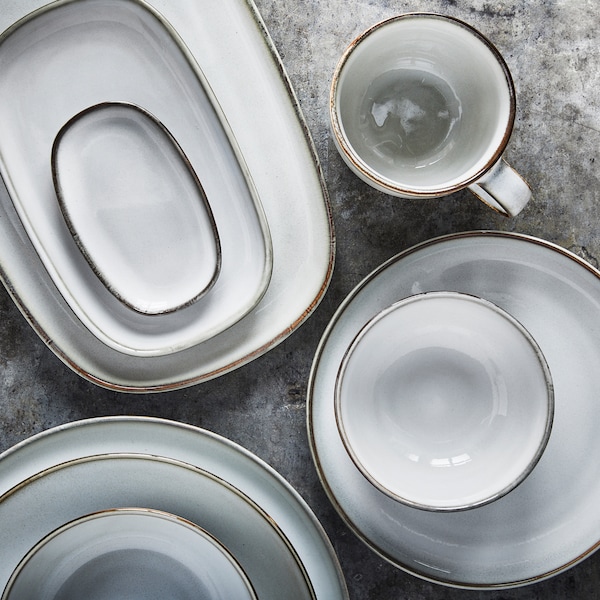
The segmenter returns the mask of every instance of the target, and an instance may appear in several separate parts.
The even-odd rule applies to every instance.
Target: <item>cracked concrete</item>
[[[107,414],[155,415],[195,424],[231,438],[269,462],[299,490],[321,520],[337,552],[348,583],[351,600],[595,600],[600,597],[600,554],[593,555],[568,571],[543,583],[519,589],[486,592],[454,590],[425,582],[397,570],[371,552],[346,528],[323,493],[310,456],[305,425],[306,385],[316,346],[332,314],[352,288],[383,261],[416,243],[442,234],[473,229],[496,229],[526,233],[558,243],[598,267],[600,260],[600,57],[597,32],[600,21],[600,5],[591,0],[309,0],[255,0],[294,87],[316,145],[331,198],[337,236],[337,262],[330,289],[314,315],[284,343],[251,364],[211,382],[177,392],[135,397],[97,388],[68,370],[37,337],[2,288],[0,299],[0,451],[38,431],[71,420]],[[351,174],[339,157],[329,136],[328,97],[331,76],[344,47],[360,32],[383,18],[409,11],[439,12],[462,18],[481,30],[500,49],[511,69],[517,90],[518,106],[515,128],[505,157],[531,184],[535,198],[518,217],[509,220],[492,212],[465,191],[442,200],[402,201],[375,191]]]

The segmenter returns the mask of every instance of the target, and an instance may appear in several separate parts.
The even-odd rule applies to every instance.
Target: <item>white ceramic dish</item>
[[[180,388],[213,378],[242,365],[265,352],[287,337],[309,316],[322,299],[331,277],[334,254],[333,228],[328,200],[310,139],[276,52],[253,5],[241,0],[224,0],[219,3],[189,0],[153,0],[152,4],[177,30],[208,79],[240,147],[265,212],[272,239],[274,259],[270,284],[260,303],[243,319],[213,338],[176,354],[148,359],[116,352],[91,334],[66,302],[35,251],[5,190],[0,192],[0,270],[4,283],[22,312],[40,336],[59,357],[76,372],[96,383],[113,389],[142,392]],[[24,0],[18,3],[3,4],[0,13],[0,28],[5,28],[31,11],[46,4],[43,0]],[[219,229],[224,247],[223,232]]]
[[[261,460],[239,446],[221,437],[201,429],[173,422],[142,417],[112,417],[76,422],[43,432],[9,449],[0,456],[0,494],[4,494],[28,478],[45,469],[62,472],[61,478],[68,472],[59,468],[65,461],[79,461],[90,454],[125,453],[144,453],[184,462],[211,473],[221,484],[210,483],[211,476],[199,473],[192,467],[170,466],[168,460],[148,461],[148,457],[132,459],[149,465],[147,469],[160,470],[165,479],[142,476],[136,468],[126,483],[121,479],[120,484],[111,490],[104,490],[105,477],[91,485],[100,487],[98,494],[114,505],[122,506],[124,502],[147,505],[151,498],[155,508],[183,516],[206,528],[225,544],[242,565],[253,584],[259,598],[263,598],[253,572],[236,550],[239,535],[248,531],[243,526],[239,532],[231,527],[231,519],[239,524],[242,518],[213,504],[199,501],[198,485],[206,485],[229,498],[247,514],[251,503],[255,510],[269,515],[270,529],[264,529],[270,540],[278,528],[290,543],[307,573],[317,600],[344,600],[348,597],[341,569],[327,536],[308,506],[285,480]],[[67,516],[53,512],[67,510],[63,502],[57,500],[52,511],[41,510],[30,527],[51,530],[52,525],[47,518],[59,524]],[[1,588],[19,559],[11,547],[1,546]],[[94,501],[85,481],[76,479],[73,497],[82,503],[80,516],[95,509],[86,509]],[[205,526],[201,516],[212,513],[228,533],[228,537]],[[99,461],[95,463],[111,481],[115,460]],[[255,554],[256,538],[243,552],[249,555]],[[272,579],[275,575],[270,567],[258,579]],[[183,479],[187,482],[181,487],[165,483]],[[89,471],[83,464],[73,465],[73,469]],[[240,491],[236,493],[223,491],[232,487]],[[125,465],[131,459],[115,459]],[[58,486],[58,498],[66,489]],[[40,500],[47,506],[50,495]],[[247,499],[243,502],[239,499],[240,493]],[[27,550],[25,539],[21,552]],[[94,466],[94,482],[98,472]],[[280,590],[273,598],[281,598]],[[251,562],[260,561],[250,556]],[[129,470],[123,467],[122,474]]]
[[[465,510],[496,500],[516,487],[534,468],[547,444],[553,419],[553,393],[551,376],[541,351],[529,333],[507,313],[491,303],[474,296],[452,292],[430,292],[411,296],[392,305],[376,315],[359,331],[344,356],[337,377],[335,392],[335,416],[341,438],[349,454],[363,475],[380,490],[397,500],[418,508],[437,511]]]
[[[297,600],[315,600],[310,581],[298,556],[277,525],[265,511],[237,489],[210,473],[182,462],[150,455],[117,453],[86,457],[60,464],[34,475],[0,497],[0,518],[3,533],[13,542],[1,551],[0,586],[10,577],[11,571],[34,544],[60,526],[84,515],[121,506],[141,506],[175,514],[203,528],[225,545],[244,570],[258,597],[273,600],[280,598],[281,590],[285,588],[287,597]],[[50,503],[52,510],[46,508]]]
[[[135,355],[159,355],[185,349],[223,331],[254,307],[266,290],[272,267],[271,245],[267,226],[243,157],[205,77],[170,24],[142,0],[60,0],[29,15],[3,33],[0,39],[0,127],[4,133],[0,142],[0,171],[25,229],[47,271],[74,313],[100,341],[119,351]],[[209,200],[220,236],[222,256],[220,277],[208,294],[184,310],[151,317],[128,309],[103,285],[80,252],[62,216],[52,187],[50,159],[54,139],[65,123],[81,111],[106,100],[128,102],[145,108],[170,131],[188,158]],[[134,227],[123,222],[120,227]]]
[[[53,181],[59,206],[76,243],[92,269],[104,284],[117,298],[136,311],[154,315],[173,311],[192,304],[214,285],[221,267],[221,247],[212,212],[202,186],[183,151],[167,129],[147,111],[135,105],[111,102],[90,107],[71,118],[59,131],[52,146],[51,161]]]
[[[109,600],[126,597],[132,600],[163,600],[169,598],[176,600],[195,598],[210,600],[257,600],[251,584],[237,561],[215,537],[196,525],[177,516],[161,511],[137,508],[119,508],[102,511],[81,517],[58,528],[35,545],[20,563],[7,584],[2,599],[7,600],[34,598],[41,600],[73,600],[83,598],[90,600]]]
[[[538,581],[563,571],[588,556],[600,546],[600,488],[594,456],[600,450],[597,432],[600,419],[596,365],[600,363],[600,338],[593,324],[600,319],[600,273],[584,261],[558,246],[527,236],[497,232],[474,232],[447,236],[417,246],[389,260],[355,288],[334,316],[318,347],[309,384],[308,428],[312,451],[322,482],[332,502],[350,527],[370,547],[398,567],[429,580],[453,586],[472,588],[493,588],[517,586]],[[412,508],[391,499],[366,481],[346,453],[335,423],[334,394],[336,374],[346,349],[362,325],[391,303],[418,292],[453,290],[480,296],[500,306],[525,326],[542,349],[553,377],[555,396],[555,413],[552,431],[546,450],[532,473],[515,490],[495,502],[467,511],[448,513],[436,513]]]

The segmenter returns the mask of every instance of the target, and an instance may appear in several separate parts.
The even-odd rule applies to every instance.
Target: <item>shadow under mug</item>
[[[408,13],[380,22],[363,33],[349,45],[339,62],[333,78],[330,97],[330,112],[334,141],[344,161],[364,181],[383,192],[405,198],[428,198],[444,196],[466,187],[492,208],[508,216],[516,216],[532,197],[529,185],[502,158],[514,125],[516,102],[514,86],[508,67],[497,49],[480,33],[469,25],[455,18],[429,13]]]

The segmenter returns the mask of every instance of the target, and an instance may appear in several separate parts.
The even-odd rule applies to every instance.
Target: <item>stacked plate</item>
[[[222,544],[202,528],[171,514],[147,509],[122,508],[97,512],[72,521],[54,531],[35,545],[16,568],[5,588],[2,600],[15,600],[29,598],[73,599],[82,597],[100,599],[121,597],[146,599],[167,597],[175,599],[194,598],[238,598],[242,600],[257,600],[252,585],[237,561]]]
[[[224,438],[196,428],[162,420],[131,417],[113,417],[78,422],[55,428],[22,442],[0,456],[0,519],[3,537],[12,541],[0,546],[0,587],[6,600],[28,597],[63,599],[78,597],[88,587],[96,598],[123,596],[142,597],[279,599],[284,588],[286,597],[300,600],[343,599],[348,597],[338,561],[326,536],[312,512],[288,483],[258,458]]]
[[[331,216],[314,151],[271,42],[251,4],[238,0],[219,3],[163,0],[31,0],[3,10],[0,41],[0,173],[7,189],[0,191],[0,266],[6,287],[38,333],[71,368],[102,386],[131,391],[174,389],[209,379],[246,363],[284,339],[311,313],[322,297],[331,276],[334,253]]]
[[[597,433],[600,415],[595,367],[600,362],[600,332],[593,324],[600,320],[600,272],[575,255],[545,241],[521,235],[497,232],[471,232],[434,239],[392,258],[359,284],[337,311],[324,334],[315,357],[309,385],[308,427],[312,452],[321,480],[334,506],[354,532],[377,553],[401,569],[431,581],[461,588],[493,588],[517,586],[539,581],[569,568],[596,550],[600,542],[600,482],[594,457],[600,449]],[[544,411],[545,399],[522,422],[537,423],[537,434],[524,436],[534,443],[519,469],[523,477],[513,476],[503,483],[499,477],[509,475],[504,469],[470,503],[448,502],[454,475],[445,487],[432,489],[443,498],[432,496],[421,470],[418,479],[396,478],[399,462],[387,468],[378,461],[393,444],[401,444],[406,431],[387,432],[396,407],[384,405],[380,414],[370,414],[359,404],[369,392],[383,394],[397,386],[373,360],[374,355],[398,371],[407,360],[433,347],[413,345],[412,334],[431,335],[418,313],[392,326],[399,337],[376,333],[379,322],[389,329],[390,321],[405,313],[393,307],[404,306],[419,295],[445,299],[439,310],[447,306],[447,297],[476,296],[519,325],[531,336],[529,345],[522,335],[521,346],[531,357],[499,356],[510,364],[528,364],[528,376],[517,384],[529,404],[533,398],[529,386],[550,376],[548,390],[554,389],[554,415]],[[478,360],[477,335],[464,344],[458,338],[487,324],[470,307],[468,319],[458,322],[444,345]],[[444,477],[476,457],[453,454],[454,462],[440,463]],[[515,368],[506,379],[492,375],[499,387],[521,377]],[[365,428],[379,426],[377,442],[366,440]],[[462,402],[462,390],[449,380],[448,392]],[[411,414],[401,414],[407,424],[422,423]],[[358,359],[365,370],[360,374],[350,361]],[[417,463],[425,454],[417,451],[410,457]],[[504,343],[488,350],[492,358]],[[519,463],[506,457],[506,469]],[[480,425],[489,415],[474,415]],[[461,480],[461,492],[471,482],[467,479]],[[457,414],[447,414],[449,428]],[[344,392],[344,379],[349,377],[349,391]],[[468,411],[457,411],[467,423]],[[513,442],[503,441],[507,453]],[[487,459],[491,471],[498,466]],[[423,390],[414,384],[411,393]],[[375,448],[375,458],[367,453]],[[427,491],[407,496],[408,492]]]

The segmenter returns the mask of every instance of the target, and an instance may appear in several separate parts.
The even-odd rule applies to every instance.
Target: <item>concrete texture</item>
[[[48,427],[80,418],[114,414],[154,415],[194,424],[227,436],[267,461],[294,485],[312,507],[331,538],[345,574],[352,600],[543,600],[589,600],[600,598],[600,553],[547,582],[514,590],[487,592],[462,591],[427,583],[401,572],[377,557],[347,529],[328,501],[317,478],[308,447],[305,420],[307,378],[317,343],[333,312],[355,284],[386,259],[411,245],[438,235],[472,229],[497,229],[531,234],[567,247],[597,266],[600,258],[600,195],[598,177],[600,162],[600,57],[597,38],[600,10],[597,0],[415,0],[411,2],[388,0],[255,0],[293,84],[314,139],[331,197],[337,236],[337,263],[330,289],[314,315],[284,343],[247,366],[218,379],[182,391],[146,396],[124,395],[95,387],[67,369],[36,336],[2,288],[0,299],[0,450]],[[519,97],[516,124],[506,158],[531,183],[535,198],[520,216],[509,220],[494,213],[466,192],[441,200],[403,201],[378,193],[354,177],[342,162],[330,140],[327,108],[329,83],[338,58],[349,41],[368,26],[384,18],[407,11],[433,11],[456,16],[476,26],[497,45],[511,68]]]

